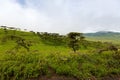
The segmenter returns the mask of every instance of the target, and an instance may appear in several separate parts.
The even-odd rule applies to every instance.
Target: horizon
[[[108,32],[116,33],[120,33],[120,32],[116,31],[112,31],[108,30],[110,31],[106,30],[104,30],[102,31],[90,32],[84,32],[86,33],[82,32],[77,32],[80,33],[87,34],[91,33],[89,34],[94,33],[92,34],[97,33],[110,33]],[[11,30],[14,30],[19,29],[19,31],[30,32],[32,31],[36,33],[40,31],[38,31],[30,30],[18,28],[19,27],[13,27],[11,28],[15,28]],[[61,34],[62,33],[56,32],[46,32],[49,33],[57,33],[61,35],[65,35],[69,33],[70,33],[70,32]],[[10,28],[12,27],[10,26],[6,26],[6,27],[9,31],[9,27]],[[4,28],[0,26],[0,29]],[[72,31],[72,32],[76,32],[77,31]],[[43,31],[42,30],[42,32],[43,32]]]

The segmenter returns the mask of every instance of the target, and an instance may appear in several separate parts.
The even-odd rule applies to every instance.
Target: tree
[[[11,51],[15,49],[16,50],[18,51],[18,49],[22,48],[22,47],[26,49],[28,52],[30,48],[31,45],[32,47],[32,42],[21,37],[14,35],[7,35],[2,38],[2,43],[4,43],[8,40],[10,40],[15,41],[16,45],[14,48],[13,47]]]
[[[1,29],[2,27],[5,33],[5,35],[8,33],[7,28],[7,26],[1,26]]]
[[[17,34],[16,33],[17,28],[13,27],[6,27],[10,30],[13,30],[13,35]]]
[[[49,45],[60,46],[65,44],[64,37],[63,35],[59,35],[58,33],[53,33],[41,32],[37,32],[37,34],[40,38],[43,43]]]
[[[76,50],[79,50],[79,41],[85,38],[82,36],[82,33],[74,32],[70,32],[68,35],[68,37],[69,41],[68,46],[73,49],[74,52],[76,52]]]

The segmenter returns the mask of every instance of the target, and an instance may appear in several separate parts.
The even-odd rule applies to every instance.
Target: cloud
[[[40,11],[35,10],[32,8],[27,7],[23,7],[14,0],[4,0],[6,1],[1,1],[0,4],[0,25],[4,25],[9,26],[19,27],[23,29],[25,29],[37,31],[41,30],[46,31],[47,31],[47,28],[48,30],[50,26],[49,25],[51,24],[51,20],[46,16],[42,13],[38,12]]]
[[[17,0],[1,0],[0,3],[0,25],[14,26],[19,27],[23,29],[25,28],[29,30],[39,31],[39,32],[43,31],[52,32],[67,33],[72,31],[83,32],[93,32],[103,30],[107,30],[120,31],[120,27],[119,29],[120,23],[119,24],[120,18],[120,4],[119,6],[120,1],[118,0],[20,0],[23,2],[21,2]]]

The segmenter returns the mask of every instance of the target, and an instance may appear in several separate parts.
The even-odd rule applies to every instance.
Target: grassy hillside
[[[120,72],[120,54],[119,50],[117,53],[113,50],[108,50],[101,53],[99,53],[99,50],[106,48],[109,44],[107,44],[99,42],[87,41],[82,41],[85,43],[80,42],[80,47],[78,51],[76,53],[71,50],[67,45],[67,43],[66,39],[62,42],[65,44],[61,44],[57,45],[55,44],[51,44],[52,42],[48,41],[52,39],[50,39],[43,41],[40,36],[33,32],[25,32],[21,31],[7,30],[7,33],[4,29],[0,29],[0,80],[89,80],[87,79],[94,80],[101,80],[101,79],[105,80],[109,80],[113,78],[117,80],[119,78]],[[23,45],[21,45],[21,41],[23,41],[26,43]],[[26,44],[28,44],[31,46],[26,46]],[[20,44],[20,46],[17,45]],[[63,42],[65,41],[66,43]]]
[[[83,34],[86,36],[88,40],[96,41],[109,42],[116,43],[120,43],[120,33],[116,32],[106,31],[101,31],[99,32],[93,33],[89,33]]]

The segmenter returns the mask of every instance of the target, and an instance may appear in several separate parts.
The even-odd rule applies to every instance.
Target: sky
[[[120,32],[120,0],[0,0],[0,26],[4,26],[17,27],[22,29],[26,29],[29,31],[46,32],[59,33],[63,34],[71,32],[80,32],[84,33],[88,32],[107,31],[115,31]]]

